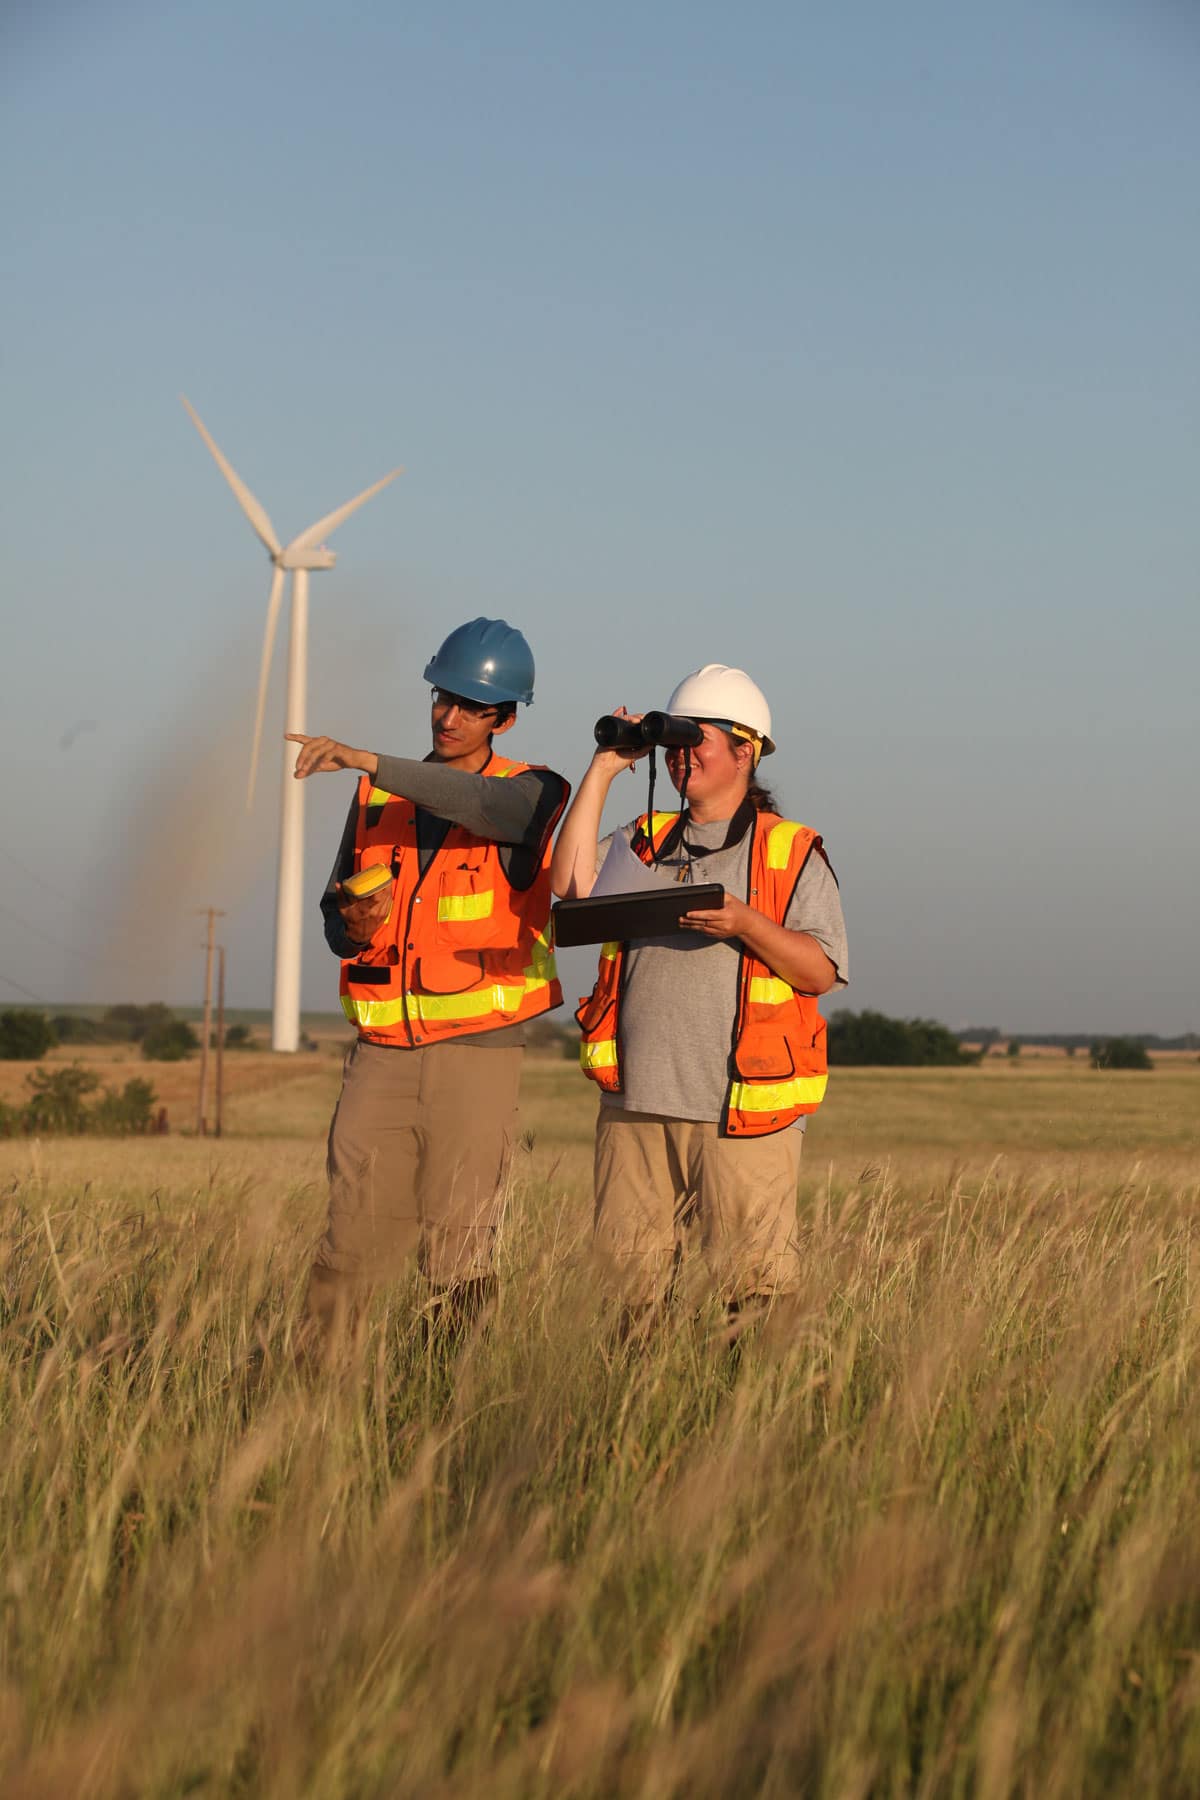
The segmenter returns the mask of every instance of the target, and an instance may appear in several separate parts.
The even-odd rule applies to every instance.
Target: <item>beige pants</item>
[[[601,1105],[595,1145],[595,1238],[597,1250],[609,1263],[629,1305],[641,1307],[659,1301],[669,1288],[687,1226],[698,1225],[703,1254],[718,1290],[726,1300],[793,1292],[800,1276],[796,1243],[796,1193],[803,1134],[793,1128],[752,1140],[720,1137],[717,1124],[675,1120]]]
[[[327,1227],[315,1259],[307,1310],[327,1323],[357,1289],[393,1276],[414,1257],[437,1288],[488,1276],[505,1200],[508,1168],[515,1136],[522,1050],[441,1045],[423,1050],[390,1049],[358,1040],[346,1057],[342,1090],[328,1139],[329,1212]]]

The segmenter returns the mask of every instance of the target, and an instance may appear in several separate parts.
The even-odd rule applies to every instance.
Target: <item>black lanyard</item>
[[[655,857],[655,861],[660,864],[682,850],[683,859],[677,879],[683,883],[691,880],[692,863],[731,848],[742,840],[753,823],[756,811],[754,803],[747,795],[729,821],[723,842],[712,846],[693,845],[687,841],[686,832],[691,821],[690,814],[682,811],[669,829]],[[645,833],[635,834],[634,847],[636,852],[638,836],[645,842],[651,841]]]

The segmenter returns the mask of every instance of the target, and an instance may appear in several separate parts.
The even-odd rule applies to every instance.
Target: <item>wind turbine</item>
[[[287,570],[293,574],[285,710],[285,731],[304,733],[307,673],[308,573],[333,568],[337,557],[322,540],[403,471],[397,468],[282,546],[265,509],[229,463],[186,398],[181,396],[185,408],[273,563],[261,662],[247,797],[247,810],[253,802],[272,652]],[[304,816],[304,784],[292,778],[298,746],[284,742],[276,922],[272,1046],[275,1051],[294,1052],[299,1048]]]

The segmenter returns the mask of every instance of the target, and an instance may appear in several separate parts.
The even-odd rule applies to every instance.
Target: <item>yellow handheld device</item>
[[[385,864],[376,864],[361,869],[344,880],[341,884],[341,892],[353,900],[361,900],[371,897],[390,885],[392,881],[391,868]]]

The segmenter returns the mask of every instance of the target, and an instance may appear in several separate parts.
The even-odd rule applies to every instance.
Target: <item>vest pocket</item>
[[[797,1060],[793,1042],[788,1032],[780,1025],[760,1025],[747,1029],[733,1053],[734,1072],[743,1080],[758,1081],[780,1081],[788,1079],[797,1072]]]
[[[444,952],[435,950],[419,957],[414,966],[414,981],[416,990],[434,994],[451,994],[464,992],[481,985],[484,973],[483,958],[477,954]]]
[[[439,885],[435,931],[435,942],[450,949],[490,948],[505,941],[512,936],[512,917],[494,867],[475,868],[465,865],[445,870]]]
[[[596,1033],[615,1007],[615,995],[610,991],[601,991],[602,984],[598,982],[590,995],[582,998],[574,1015],[577,1023],[583,1032],[589,1034]]]

